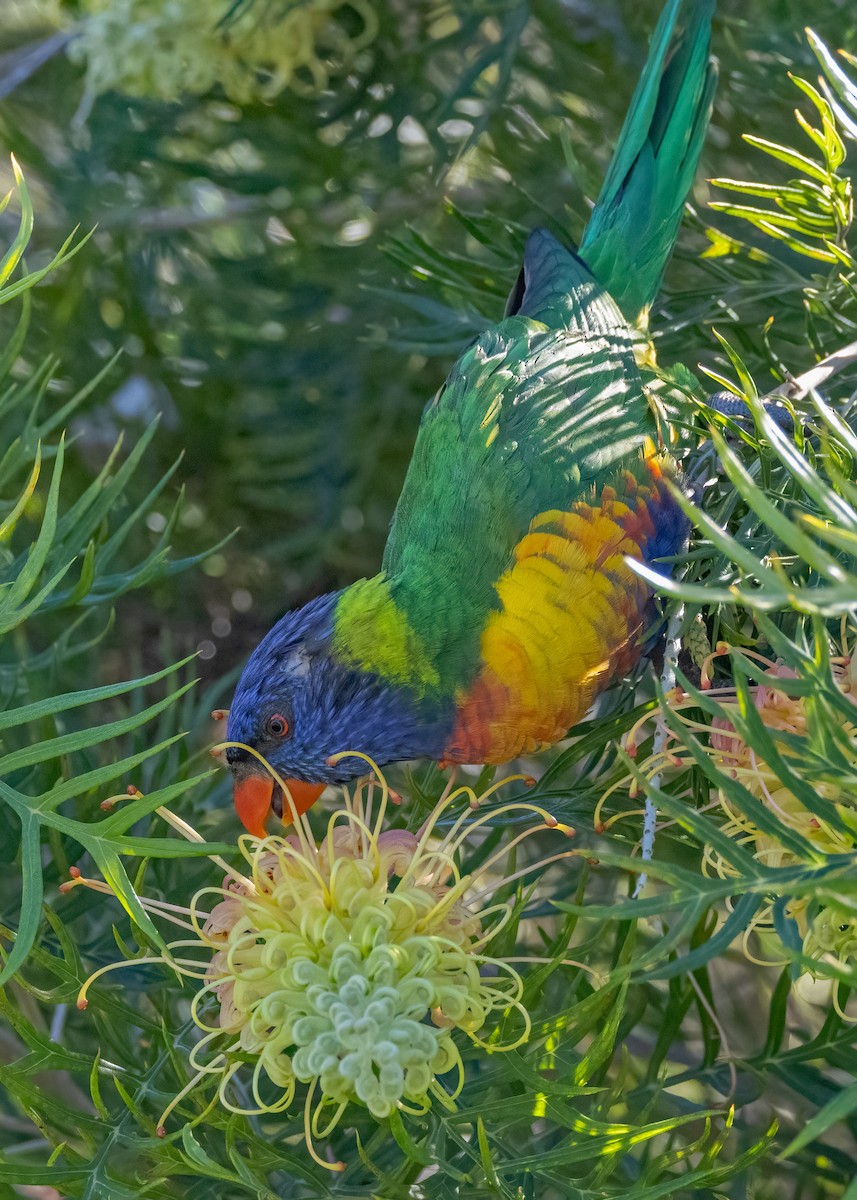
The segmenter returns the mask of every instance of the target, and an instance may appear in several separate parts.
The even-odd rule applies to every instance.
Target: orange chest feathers
[[[456,722],[444,757],[451,762],[502,762],[552,745],[583,717],[597,696],[614,679],[629,671],[642,652],[641,636],[651,622],[651,588],[628,566],[628,558],[647,562],[654,544],[658,554],[677,552],[685,536],[685,524],[670,513],[678,544],[664,548],[655,528],[658,518],[676,507],[653,460],[647,462],[650,479],[641,484],[629,471],[616,488],[606,487],[588,503],[578,502],[568,511],[549,511],[539,514],[515,549],[513,561],[496,586],[500,606],[490,615],[481,639],[481,667],[473,684],[458,700]]]

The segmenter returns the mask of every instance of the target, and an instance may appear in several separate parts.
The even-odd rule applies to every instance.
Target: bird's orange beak
[[[234,781],[234,804],[240,821],[250,834],[260,839],[266,837],[266,824],[271,814],[274,796],[275,782],[271,777],[253,773],[249,773]],[[285,780],[299,815],[308,810],[325,789],[326,783],[316,784],[293,780]],[[291,806],[284,800],[282,821],[287,825],[291,820]]]
[[[265,824],[271,811],[274,787],[274,781],[268,776],[264,776],[254,773],[250,773],[234,780],[234,802],[237,814],[245,829],[253,836],[261,839],[266,836]]]

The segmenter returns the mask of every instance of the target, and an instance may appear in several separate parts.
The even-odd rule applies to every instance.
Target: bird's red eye
[[[289,731],[289,724],[285,717],[279,714],[274,714],[267,719],[266,726],[266,733],[275,737],[283,737],[287,735]]]

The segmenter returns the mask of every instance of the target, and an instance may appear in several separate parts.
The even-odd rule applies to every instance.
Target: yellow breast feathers
[[[646,541],[654,534],[645,496],[651,493],[631,476],[623,480],[623,501],[612,487],[604,487],[598,503],[577,503],[570,512],[548,511],[537,516],[515,550],[514,562],[496,585],[501,607],[491,615],[481,638],[481,672],[459,703],[457,721],[445,757],[452,762],[500,762],[544,748],[561,738],[585,713],[601,690],[615,677],[627,671],[640,655],[639,637],[648,621],[646,611],[652,590],[626,565],[625,557],[641,559]]]

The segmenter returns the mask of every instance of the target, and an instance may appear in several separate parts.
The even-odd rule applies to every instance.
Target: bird
[[[236,814],[251,835],[264,836],[269,819],[306,811],[328,784],[349,783],[375,765],[418,759],[454,763],[500,763],[544,750],[569,734],[609,684],[629,671],[649,646],[655,614],[652,590],[629,562],[650,563],[682,552],[690,525],[669,484],[682,485],[678,466],[658,440],[657,424],[634,356],[676,238],[710,118],[718,70],[709,49],[715,0],[668,0],[652,35],[650,50],[599,194],[577,249],[566,246],[544,228],[532,231],[526,243],[523,264],[501,319],[467,346],[423,414],[403,489],[394,513],[379,572],[285,614],[259,643],[243,668],[228,715],[225,756],[232,772]],[[266,762],[289,788],[290,803]]]

